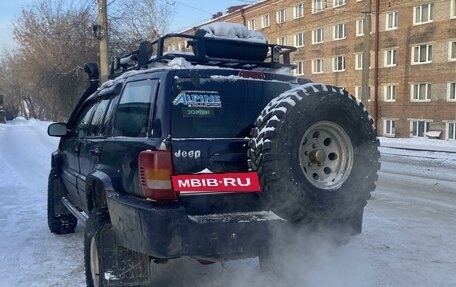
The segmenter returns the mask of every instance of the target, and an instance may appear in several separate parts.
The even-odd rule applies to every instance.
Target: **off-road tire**
[[[375,187],[379,167],[379,145],[373,125],[373,121],[362,104],[341,88],[320,84],[309,83],[286,92],[271,101],[264,109],[256,121],[252,130],[248,153],[250,168],[258,172],[262,188],[261,198],[269,208],[288,221],[325,226],[350,221],[365,205]]]
[[[99,287],[103,286],[101,270],[100,269],[100,258],[98,250],[100,246],[100,234],[103,228],[104,227],[109,224],[110,225],[108,212],[102,211],[97,211],[91,213],[86,223],[84,235],[84,261],[87,287]],[[98,268],[93,265],[98,263]],[[97,256],[96,258],[92,258],[93,256]],[[93,263],[95,259],[97,263]],[[95,247],[90,245],[95,244]]]
[[[63,195],[63,187],[62,183],[55,170],[51,170],[48,180],[47,208],[47,213],[48,225],[51,232],[57,234],[66,234],[73,233],[77,224],[77,218],[73,215],[67,211],[62,213],[62,209],[65,209],[60,201]],[[60,208],[57,206],[60,205]]]
[[[88,287],[121,286],[144,286],[148,283],[149,277],[149,257],[130,250],[125,249],[117,244],[110,219],[109,214],[106,209],[96,208],[91,212],[87,221],[84,237],[84,259],[86,279],[86,283]],[[111,285],[106,277],[107,272],[111,281]],[[110,242],[106,241],[108,237]]]

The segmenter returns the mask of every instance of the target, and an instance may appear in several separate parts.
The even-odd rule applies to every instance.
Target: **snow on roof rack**
[[[109,79],[112,79],[130,70],[137,70],[148,67],[154,63],[167,63],[177,57],[181,57],[193,64],[234,68],[251,70],[259,67],[270,68],[274,69],[283,67],[296,68],[290,62],[290,54],[297,49],[292,46],[285,46],[273,44],[263,43],[256,40],[250,41],[243,39],[216,37],[209,35],[202,30],[198,30],[194,35],[180,34],[176,33],[168,34],[152,42],[146,41],[140,44],[139,49],[120,57],[116,57],[111,63]],[[164,52],[165,40],[183,38],[187,40],[187,47],[192,47],[192,53],[184,53],[177,51]]]

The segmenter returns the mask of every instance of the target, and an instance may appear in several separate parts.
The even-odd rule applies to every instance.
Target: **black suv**
[[[111,66],[111,79],[99,87],[97,64],[85,64],[91,83],[67,122],[49,125],[48,135],[62,137],[58,149],[53,153],[48,192],[48,221],[51,232],[61,234],[73,232],[78,219],[86,221],[84,245],[87,286],[147,285],[152,275],[150,264],[166,263],[170,259],[187,256],[205,263],[260,256],[260,263],[267,261],[272,226],[303,225],[314,227],[348,226],[353,234],[360,233],[364,206],[375,186],[379,164],[378,142],[370,118],[362,105],[341,88],[313,82],[281,73],[294,68],[290,63],[290,54],[296,48],[240,39],[215,38],[209,25],[193,35],[169,34],[152,43],[143,42],[138,50],[114,60]],[[165,42],[177,38],[184,39],[194,52],[164,52]]]

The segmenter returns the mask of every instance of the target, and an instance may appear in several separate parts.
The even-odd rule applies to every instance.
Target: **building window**
[[[270,25],[270,18],[268,13],[267,15],[263,15],[262,20],[262,28],[269,27]]]
[[[300,47],[304,46],[304,33],[298,33],[296,34],[295,35],[295,45],[296,47]]]
[[[448,141],[449,140],[456,140],[456,122],[448,122],[446,123],[447,129],[446,127],[447,132],[446,132]]]
[[[425,120],[415,120],[411,121],[411,135],[414,137],[424,137],[426,132],[428,132],[430,128],[430,122]]]
[[[363,99],[362,98],[362,86],[355,86],[355,98],[359,100]],[[371,93],[372,91],[370,85],[368,88],[368,101],[372,100],[371,99]]]
[[[449,61],[456,61],[456,41],[451,41],[453,42],[449,42]]]
[[[346,4],[346,0],[333,0],[333,7],[338,7],[342,6]]]
[[[295,20],[296,18],[300,18],[304,16],[304,4],[302,3],[300,3],[295,6],[294,7],[294,16]]]
[[[277,11],[276,17],[277,23],[284,23],[286,20],[286,10],[284,9]]]
[[[312,73],[314,74],[323,73],[323,59],[316,59],[312,60]]]
[[[386,30],[393,30],[398,28],[398,12],[390,12],[386,14]]]
[[[303,62],[301,61],[299,61],[295,63],[296,67],[295,71],[295,75],[304,75],[304,71]]]
[[[256,28],[256,24],[255,26],[256,22],[255,19],[252,19],[248,21],[248,29],[251,30],[255,30]]]
[[[420,5],[414,7],[414,24],[421,24],[428,23],[433,21],[434,7],[434,3],[429,3],[427,4]]]
[[[316,44],[321,43],[324,41],[324,32],[323,28],[318,28],[314,30],[313,29],[312,36],[312,44]]]
[[[411,95],[412,93],[411,101],[430,101],[431,99],[431,84],[427,83],[418,83],[420,84],[415,84],[411,85]]]
[[[322,0],[313,0],[312,3],[312,13],[317,13],[323,11],[324,5],[324,1]]]
[[[362,70],[363,68],[363,53],[359,53],[355,54],[355,70]],[[369,62],[369,69],[371,69],[371,62],[373,61]]]
[[[357,100],[361,100],[362,96],[362,86],[355,86],[355,97]],[[368,101],[372,100],[371,99],[371,88],[369,85],[368,90]]]
[[[456,18],[456,0],[451,0],[451,7],[450,18]]]
[[[286,37],[282,36],[284,37],[281,37],[277,38],[277,43],[278,45],[282,45],[282,46],[287,44],[286,41]]]
[[[384,54],[384,66],[387,67],[391,67],[396,66],[397,62],[397,50],[395,49],[389,49],[391,50],[386,50]]]
[[[413,46],[412,49],[412,64],[422,64],[431,63],[432,61],[432,45],[426,44],[425,45]]]
[[[333,58],[333,71],[336,72],[340,72],[345,71],[345,56],[337,56]]]
[[[359,54],[355,54],[355,70],[362,70],[363,66],[363,54],[361,53],[357,53]]]
[[[363,36],[364,34],[364,19],[361,19],[356,21],[356,36]]]
[[[355,86],[354,89],[354,95],[357,100],[360,100],[362,87],[360,86]]]
[[[395,135],[395,125],[396,121],[394,120],[393,120],[388,119],[384,120],[384,136],[394,137]]]
[[[448,101],[456,101],[456,82],[451,82],[449,83],[448,84],[448,88],[447,86],[448,94],[447,92],[448,96],[447,97]]]
[[[384,100],[388,102],[392,102],[396,101],[396,86],[394,85],[388,85],[384,86]]]
[[[338,25],[334,25],[333,30],[333,39],[336,40],[344,39],[345,37],[345,24],[336,24]]]

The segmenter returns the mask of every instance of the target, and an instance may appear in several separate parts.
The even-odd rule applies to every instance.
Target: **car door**
[[[81,139],[84,138],[89,128],[89,124],[97,103],[90,101],[92,102],[87,102],[81,110],[82,111],[77,118],[73,125],[68,127],[70,130],[69,134],[63,141],[61,146],[62,158],[62,180],[68,192],[69,199],[75,204],[79,204],[79,199],[77,185],[77,179],[79,175],[79,155]]]
[[[103,148],[103,144],[106,136],[106,133],[112,111],[112,97],[106,96],[106,97],[99,99],[90,122],[86,136],[80,140],[79,153],[79,173],[77,179],[77,186],[80,199],[79,199],[85,208],[87,207],[86,184],[86,177],[94,170],[95,166],[99,163]]]

